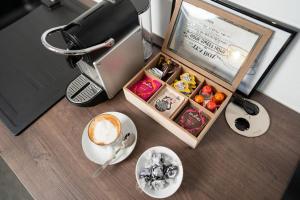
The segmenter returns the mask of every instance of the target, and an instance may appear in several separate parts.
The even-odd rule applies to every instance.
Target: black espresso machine
[[[144,53],[142,38],[142,29],[139,22],[139,17],[138,13],[145,9],[149,6],[146,1],[139,1],[121,0],[113,1],[103,0],[72,21],[68,24],[52,28],[43,33],[41,39],[43,45],[49,50],[58,54],[64,55],[71,67],[78,67],[82,73],[69,84],[66,90],[66,96],[69,101],[80,106],[90,106],[114,97],[129,80],[132,77],[137,73],[144,64]],[[48,35],[55,32],[60,32],[66,43],[67,49],[58,48],[52,45],[46,40]]]

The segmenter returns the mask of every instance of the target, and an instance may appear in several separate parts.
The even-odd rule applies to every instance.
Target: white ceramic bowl
[[[172,195],[177,191],[180,186],[182,182],[183,176],[183,167],[180,159],[175,152],[168,148],[160,146],[156,146],[148,149],[140,156],[137,162],[135,171],[137,183],[144,193],[154,198],[164,198],[168,197]],[[141,185],[141,180],[139,177],[139,173],[140,171],[144,166],[148,156],[152,151],[159,153],[163,153],[169,156],[175,161],[178,166],[178,173],[175,179],[174,183],[172,183],[165,188],[161,190],[157,191],[147,187],[143,188]]]

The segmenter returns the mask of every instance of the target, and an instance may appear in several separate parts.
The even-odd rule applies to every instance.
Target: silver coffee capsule
[[[161,190],[165,188],[166,182],[165,180],[156,180],[152,181],[151,185],[154,190]]]
[[[171,166],[167,166],[166,173],[167,178],[175,178],[178,173],[178,167],[173,165],[169,165]]]
[[[161,166],[155,165],[152,169],[152,177],[156,179],[160,179],[163,178],[164,175],[163,170],[163,166],[159,165]]]

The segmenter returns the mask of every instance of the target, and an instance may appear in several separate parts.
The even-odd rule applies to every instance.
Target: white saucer
[[[87,130],[88,128],[89,122],[84,129],[82,136],[82,147],[85,154],[88,159],[95,163],[102,165],[109,159],[112,157],[113,149],[114,148],[108,147],[104,147],[97,145],[90,141]],[[124,135],[129,132],[135,135],[135,141],[131,146],[124,149],[119,152],[117,156],[113,161],[112,159],[111,165],[118,163],[122,161],[128,157],[136,146],[137,138],[137,130],[132,120],[127,116],[121,113],[117,112],[106,112],[107,114],[111,114],[115,116],[121,121],[122,129],[122,135]]]

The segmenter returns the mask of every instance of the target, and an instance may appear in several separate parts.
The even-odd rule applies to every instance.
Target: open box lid
[[[234,92],[245,75],[267,43],[272,34],[271,30],[209,4],[199,0],[176,0],[175,8],[162,49],[163,52],[173,58],[226,88],[231,91]]]

